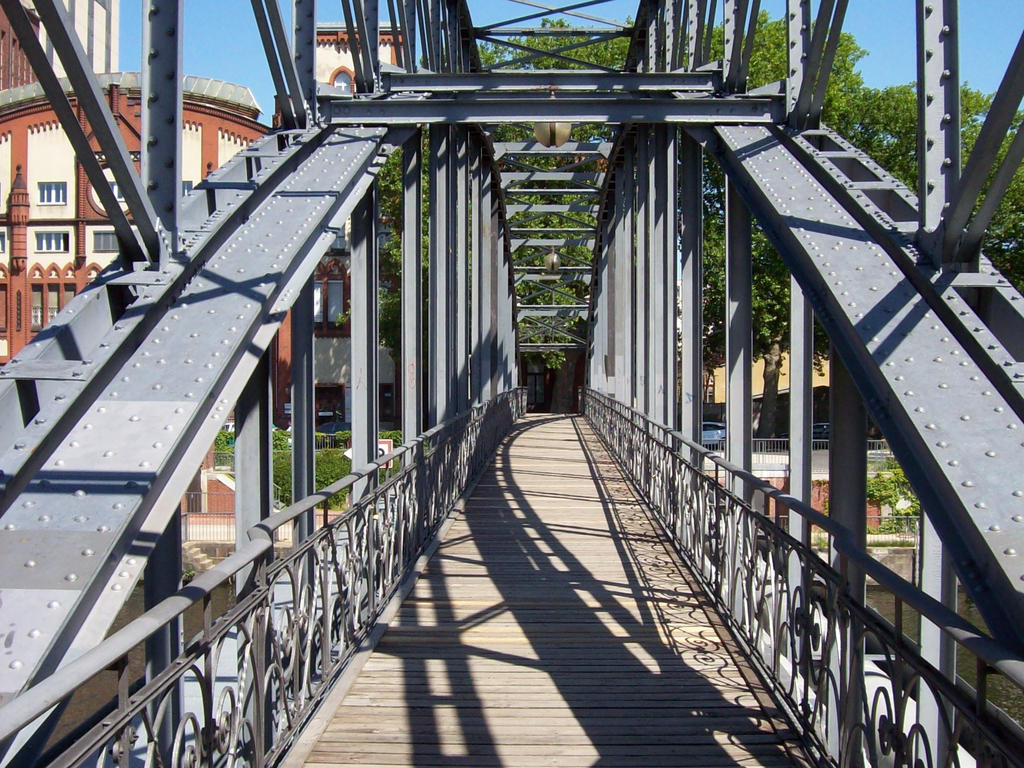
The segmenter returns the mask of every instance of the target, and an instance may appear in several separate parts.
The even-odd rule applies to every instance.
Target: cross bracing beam
[[[913,259],[914,267],[906,272],[919,290],[933,296],[932,304],[957,333],[958,337],[1002,394],[1017,405],[1015,410],[1024,417],[1024,404],[1021,400],[1024,380],[1017,363],[1024,351],[1019,342],[1024,331],[1024,300],[1005,278],[997,277],[986,260],[979,263],[979,271],[951,274],[935,269],[930,259],[920,251],[913,237],[917,229],[916,199],[910,191],[868,157],[832,131],[806,131],[785,139],[812,174],[853,213],[859,223],[880,243],[896,254],[904,252]]]
[[[11,648],[21,665],[5,665],[0,672],[0,694],[9,695],[101,639],[141,572],[155,536],[164,529],[201,460],[294,301],[381,164],[384,155],[404,134],[385,144],[383,129],[326,129],[306,134],[298,147],[288,147],[279,162],[272,162],[273,149],[283,137],[273,137],[233,159],[219,178],[229,178],[262,158],[268,161],[249,186],[247,199],[219,209],[209,227],[197,227],[181,278],[143,284],[133,310],[140,315],[112,325],[107,333],[92,340],[98,356],[107,345],[116,349],[100,373],[56,402],[73,401],[58,416],[65,428],[38,433],[40,417],[14,436],[0,456],[6,488],[0,544],[3,598],[0,614],[6,626],[18,628]],[[24,461],[30,436],[34,438],[35,463]],[[191,200],[203,201],[209,190],[197,189]],[[41,401],[40,416],[49,415],[52,405]]]
[[[689,72],[648,72],[638,73],[620,72],[610,73],[599,70],[539,70],[533,71],[508,70],[480,73],[443,74],[425,73],[385,73],[382,77],[384,89],[393,93],[404,92],[435,94],[473,92],[495,92],[544,91],[572,92],[661,93],[686,92],[702,94],[717,93],[721,88],[721,74],[713,71]]]
[[[522,247],[553,248],[558,248],[568,246],[580,246],[589,248],[593,248],[594,238],[531,238],[527,239],[512,239],[513,250],[517,250]]]
[[[550,305],[540,305],[524,304],[520,302],[518,306],[518,320],[531,317],[585,318],[589,305],[585,304],[571,305],[554,304]]]
[[[495,161],[508,154],[519,155],[525,154],[548,155],[561,155],[572,156],[591,155],[607,157],[612,147],[610,142],[589,143],[583,142],[570,142],[554,147],[547,147],[535,141],[529,142],[494,142]]]
[[[551,98],[548,94],[538,94],[533,98],[505,98],[479,97],[469,94],[462,98],[354,99],[321,98],[321,112],[326,120],[339,124],[390,125],[453,123],[515,123],[545,121],[565,121],[583,123],[606,123],[659,122],[684,125],[717,124],[775,124],[784,117],[785,105],[781,98],[756,97],[697,98],[627,97],[611,93],[607,99],[593,93],[586,98],[573,96]]]
[[[1019,477],[1004,470],[1023,461],[1018,407],[997,389],[941,308],[942,297],[925,291],[915,277],[915,259],[883,247],[770,130],[752,127],[720,127],[714,131],[718,141],[709,144],[792,272],[848,369],[857,371],[857,387],[922,502],[922,507],[948,550],[959,575],[993,634],[1013,649],[1024,649],[1024,599],[1018,553],[1024,544],[1024,533],[1013,517],[1024,514],[1024,494]]]

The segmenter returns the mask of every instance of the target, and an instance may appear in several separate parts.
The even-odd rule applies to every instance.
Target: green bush
[[[289,431],[281,429],[274,429],[272,435],[272,451],[286,451],[290,449],[291,445],[291,434]]]
[[[234,440],[235,436],[233,432],[229,432],[225,430],[220,430],[215,438],[213,451],[218,452],[232,452],[234,447]]]
[[[344,454],[343,449],[327,449],[314,452],[315,486],[318,490],[327,486],[350,473],[351,469],[351,462]],[[275,451],[273,455],[273,469],[274,483],[281,488],[281,496],[286,502],[292,498],[291,455],[287,452]],[[344,505],[348,492],[347,490],[330,498],[330,507],[339,508]]]
[[[868,478],[866,488],[866,495],[868,500],[890,509],[893,515],[906,516],[917,516],[920,512],[920,503],[901,467],[895,466]]]

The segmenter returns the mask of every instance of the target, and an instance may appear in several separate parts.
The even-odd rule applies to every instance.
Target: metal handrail
[[[601,393],[585,389],[581,397],[582,411],[629,476],[755,666],[774,687],[778,699],[815,753],[843,765],[851,750],[865,750],[865,760],[928,765],[962,764],[968,752],[996,764],[1017,765],[1024,754],[1024,728],[989,701],[987,677],[994,674],[1013,691],[1024,691],[1024,659],[868,555],[852,530],[677,432],[650,420],[644,413]],[[922,656],[915,640],[905,634],[902,618],[906,607],[950,637],[974,664],[978,686],[942,672]],[[837,560],[832,564],[784,530],[769,512],[780,503],[829,535]],[[894,598],[895,620],[884,618],[869,606],[860,591],[867,575]]]
[[[360,480],[375,477],[375,473],[390,462],[399,460],[443,433],[471,420],[473,415],[508,399],[514,421],[525,409],[525,389],[510,390],[489,402],[473,406],[320,490],[253,525],[248,532],[251,541],[214,567],[193,579],[190,583],[48,677],[22,692],[0,708],[0,745],[9,743],[18,732],[68,698],[80,687],[124,658],[131,651],[193,607],[208,599],[213,592],[233,579],[248,572],[249,586],[245,597],[227,615],[233,615],[251,601],[258,601],[265,596],[269,584],[254,584],[260,575],[259,565],[265,556],[273,554],[274,532]],[[343,516],[332,522],[332,526],[339,527],[364,507],[366,498],[349,509]],[[377,493],[386,489],[417,465],[407,463],[402,471],[375,489]],[[173,673],[173,666],[149,683],[158,686],[164,675]],[[303,545],[298,544],[294,552],[302,553]]]
[[[702,459],[707,460],[746,483],[753,489],[782,503],[789,509],[797,512],[814,525],[826,531],[832,538],[833,547],[879,584],[897,596],[907,605],[922,615],[1020,687],[1024,689],[1024,658],[1014,653],[1004,645],[985,634],[973,624],[872,557],[857,544],[855,533],[851,529],[799,499],[774,488],[770,483],[726,460],[719,455],[686,437],[683,433],[669,429],[652,421],[640,411],[596,391],[586,390],[586,396],[608,401],[605,405],[612,405],[631,414],[682,443]],[[670,450],[675,450],[670,444],[651,435],[652,439]],[[724,492],[740,501],[737,496],[725,487]]]

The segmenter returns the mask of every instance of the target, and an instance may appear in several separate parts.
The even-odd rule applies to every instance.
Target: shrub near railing
[[[1024,760],[1024,733],[1019,725],[990,703],[987,692],[998,685],[1008,692],[1006,701],[1024,701],[1024,661],[952,611],[860,550],[851,532],[831,519],[630,408],[602,394],[585,389],[581,401],[584,414],[651,507],[666,532],[753,663],[758,667],[811,749],[825,762],[838,765],[949,766],[1017,766]],[[958,655],[974,661],[976,687],[943,675],[922,657],[913,639],[904,633],[904,623],[917,615],[955,642]],[[773,522],[776,503],[825,532],[838,561],[838,570]],[[849,575],[860,571],[886,590],[893,602],[895,621],[887,621],[850,591]]]
[[[365,640],[458,497],[477,476],[525,407],[525,389],[511,390],[432,429],[371,464],[262,521],[248,532],[252,542],[92,649],[0,708],[0,740],[13,766],[76,765],[267,766],[280,759],[361,642]],[[113,705],[99,718],[42,755],[21,749],[18,732],[65,704],[80,687],[92,686],[109,670],[116,670]],[[130,667],[148,638],[195,609],[202,615],[202,627],[167,669],[137,689]],[[343,515],[320,526],[285,557],[274,560],[273,541],[278,530],[314,513],[328,498],[361,482],[369,486]],[[213,596],[232,584],[240,597],[222,616],[213,612]],[[391,461],[398,470],[377,486],[378,469]]]

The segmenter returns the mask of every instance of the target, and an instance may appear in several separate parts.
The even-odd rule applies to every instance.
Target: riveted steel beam
[[[473,92],[478,93],[530,91],[543,90],[546,94],[552,91],[567,92],[571,91],[628,93],[645,92],[690,92],[707,94],[717,92],[721,86],[721,74],[712,71],[692,72],[678,72],[610,73],[599,70],[517,71],[491,71],[482,77],[480,73],[441,74],[429,73],[383,73],[382,80],[386,91],[436,94]]]
[[[948,317],[915,282],[913,258],[879,246],[868,232],[771,132],[755,127],[723,127],[715,131],[721,142],[715,149],[726,170],[793,273],[849,370],[857,370],[857,386],[922,502],[922,507],[949,552],[959,575],[995,636],[1014,648],[1024,648],[1024,600],[1019,559],[1012,554],[1024,548],[1024,534],[1012,516],[1024,513],[1024,493],[1017,476],[1005,472],[993,457],[1012,462],[1024,457],[1019,438],[1020,416],[988,377],[987,368],[974,360],[973,350],[962,344]]]
[[[380,129],[326,129],[289,165],[265,178],[250,207],[241,207],[238,216],[220,216],[231,225],[197,241],[194,268],[170,296],[160,297],[169,286],[151,286],[140,295],[141,308],[148,307],[151,321],[136,325],[134,342],[110,364],[116,369],[79,392],[78,406],[65,412],[72,424],[57,444],[43,441],[44,452],[25,483],[10,484],[13,473],[3,472],[8,482],[4,528],[0,533],[0,562],[6,563],[0,583],[4,596],[0,611],[5,627],[26,627],[9,648],[20,663],[0,669],[0,693],[10,695],[60,664],[62,659],[100,641],[142,570],[153,541],[164,529],[207,450],[291,306],[380,165],[383,133]],[[10,468],[29,447],[25,436],[0,454],[0,462]],[[46,553],[45,569],[22,568],[28,552]],[[115,325],[107,337],[117,344],[129,328]],[[28,627],[40,629],[38,638],[29,636]],[[246,158],[241,155],[233,162],[245,166]]]
[[[338,124],[389,125],[452,123],[515,123],[559,120],[582,123],[664,122],[685,125],[714,124],[766,124],[779,122],[784,116],[784,104],[781,99],[756,97],[704,98],[677,99],[673,98],[626,98],[616,94],[602,99],[593,94],[587,97],[566,97],[552,98],[544,93],[532,98],[523,98],[397,99],[321,99],[321,111],[325,119]]]

